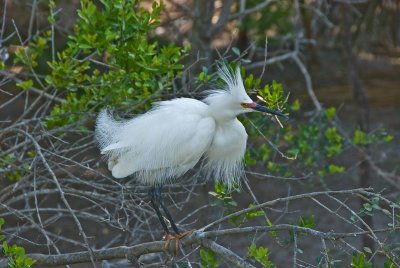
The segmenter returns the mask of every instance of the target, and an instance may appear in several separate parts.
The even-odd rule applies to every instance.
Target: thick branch
[[[36,265],[53,267],[54,266],[68,265],[73,264],[91,262],[91,257],[96,261],[119,259],[137,260],[142,255],[153,253],[165,252],[166,250],[172,254],[175,254],[175,241],[171,242],[168,249],[165,248],[165,241],[158,241],[156,242],[150,242],[128,247],[123,246],[105,249],[79,252],[53,255],[37,254],[28,254],[26,256],[36,260]],[[235,267],[254,267],[249,263],[235,253],[211,240],[204,238],[204,236],[195,233],[184,238],[181,242],[184,245],[189,246],[193,244],[198,244],[215,252],[221,258]],[[7,267],[7,260],[0,260],[0,268]]]
[[[230,263],[236,267],[253,267],[252,265],[230,250],[207,238],[211,238],[229,235],[289,230],[305,233],[322,239],[335,240],[348,237],[354,237],[365,234],[370,233],[370,231],[364,231],[344,233],[323,232],[318,230],[304,227],[287,224],[280,224],[272,226],[257,226],[237,228],[204,232],[197,231],[182,240],[182,245],[189,246],[193,244],[198,244],[213,251],[228,263]],[[117,247],[99,250],[93,250],[93,256],[96,261],[118,259],[137,259],[142,255],[161,252],[165,252],[165,242],[161,241],[150,242],[128,247],[124,246]],[[44,266],[55,266],[88,262],[90,262],[90,253],[86,251],[71,253],[54,255],[34,254],[27,254],[27,256],[36,260],[36,264]],[[400,227],[373,230],[374,233],[394,231],[399,229]],[[167,249],[171,254],[175,254],[175,243],[170,243],[170,247]],[[6,267],[6,260],[0,260],[0,268]]]

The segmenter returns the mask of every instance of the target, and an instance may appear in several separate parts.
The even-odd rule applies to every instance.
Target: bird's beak
[[[246,103],[242,105],[243,107],[247,108],[251,108],[251,109],[265,113],[267,113],[279,116],[285,119],[286,120],[290,119],[285,115],[279,112],[268,108],[254,102],[252,103]]]

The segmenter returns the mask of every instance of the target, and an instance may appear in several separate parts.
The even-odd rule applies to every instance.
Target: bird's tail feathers
[[[96,121],[95,136],[95,137],[102,152],[103,154],[103,150],[108,147],[112,144],[117,142],[117,139],[116,135],[121,127],[122,123],[115,120],[112,116],[108,109],[103,109],[99,114]]]

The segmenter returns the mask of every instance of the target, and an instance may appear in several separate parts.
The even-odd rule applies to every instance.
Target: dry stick
[[[331,195],[351,194],[362,193],[367,194],[367,191],[374,190],[371,188],[358,188],[356,189],[345,190],[331,191],[324,191],[308,193],[290,196],[283,198],[279,198],[269,201],[263,203],[250,208],[244,209],[228,215],[221,218],[205,226],[198,230],[204,231],[212,227],[233,217],[235,217],[251,211],[252,211],[268,206],[274,205],[280,202],[284,202],[294,200],[305,198],[310,198],[315,196],[326,195],[330,196]]]
[[[0,206],[2,206],[15,215],[19,218],[23,218],[30,222],[32,224],[32,228],[38,229],[37,230],[41,233],[42,233],[45,238],[46,236],[46,240],[51,244],[58,254],[60,254],[60,252],[58,248],[54,242],[48,237],[47,232],[45,229],[41,228],[41,226],[37,225],[35,221],[31,218],[21,212],[20,211],[7,206],[7,205],[0,203]]]
[[[338,240],[342,238],[355,237],[361,235],[370,233],[369,229],[355,232],[344,233],[330,232],[324,232],[306,227],[302,227],[297,225],[285,224],[276,224],[278,225],[266,226],[255,226],[235,228],[204,232],[200,231],[196,231],[195,234],[200,237],[209,238],[224,236],[233,235],[261,232],[280,231],[289,231],[305,233],[313,236],[325,239],[332,240]],[[392,228],[386,228],[382,229],[372,230],[376,233],[389,232],[393,230]],[[399,225],[396,230],[400,229]]]
[[[0,38],[0,46],[1,46],[3,41],[3,37],[5,26],[6,17],[7,5],[8,0],[5,0],[3,11],[3,17],[1,29]]]
[[[329,262],[330,264],[328,253],[327,247],[325,241],[325,239],[321,237],[321,242],[323,246],[324,251],[323,255],[324,253],[324,257],[323,259],[325,259],[326,268],[327,267],[329,267]],[[321,260],[322,263],[322,259]]]
[[[271,65],[276,63],[290,59],[291,59],[296,52],[290,52],[277,56],[273,57],[267,60],[253,63],[246,66],[244,67],[248,70],[254,69],[256,68],[263,67],[267,65]]]
[[[237,13],[233,14],[228,17],[228,20],[233,20],[239,18],[241,18],[255,12],[259,11],[264,8],[265,8],[275,0],[267,0],[251,8],[247,9],[244,10]]]
[[[67,200],[66,200],[64,192],[61,187],[55,174],[47,162],[41,151],[41,147],[40,146],[32,136],[28,133],[18,129],[14,130],[25,135],[31,140],[35,147],[36,151],[43,163],[46,168],[50,174],[54,182],[55,183],[60,194],[61,199],[71,214],[78,228],[79,232],[79,233],[83,238],[88,250],[90,255],[90,259],[93,264],[94,267],[96,267],[94,260],[93,251],[90,246],[86,235],[83,229],[79,220],[73,211]]]
[[[296,268],[297,258],[298,245],[297,244],[297,233],[295,230],[293,233],[293,268]]]
[[[253,171],[246,170],[245,173],[248,174],[249,174],[255,177],[260,177],[274,179],[286,181],[298,181],[302,180],[311,179],[313,174],[314,173],[309,173],[300,177],[290,177],[278,176],[262,173],[257,172]]]
[[[206,248],[211,250],[221,257],[224,260],[228,263],[232,264],[236,267],[246,267],[244,268],[251,267],[255,267],[249,263],[244,260],[236,254],[233,252],[211,240],[205,239],[201,239],[201,245]]]
[[[268,54],[268,38],[266,35],[265,40],[264,55],[264,63],[266,63]],[[260,81],[263,76],[265,72],[266,68],[266,66],[268,65],[264,64],[262,70],[262,71],[259,77]],[[279,123],[279,120],[278,121]]]
[[[367,154],[365,154],[365,158],[366,158],[371,168],[375,171],[378,176],[382,178],[387,182],[399,190],[400,190],[400,176],[396,176],[395,174],[391,174],[383,170],[377,166]]]
[[[294,33],[295,39],[294,43],[295,47],[295,52],[292,56],[292,58],[299,68],[304,77],[306,84],[306,88],[309,95],[316,109],[316,114],[320,114],[322,107],[315,94],[313,89],[311,77],[306,67],[300,59],[299,57],[301,40],[302,36],[304,36],[304,33],[302,21],[300,17],[300,12],[299,1],[295,0],[294,3],[295,12],[294,27]]]
[[[257,205],[259,205],[260,204],[257,198],[251,188],[250,185],[249,185],[247,180],[243,180],[243,181],[251,196],[253,200],[253,202]],[[263,215],[266,221],[269,222],[270,222],[270,220],[267,215],[265,210],[263,208]]]
[[[299,68],[303,75],[305,79],[307,92],[311,99],[316,109],[316,113],[318,114],[322,109],[322,107],[315,94],[313,89],[310,75],[307,70],[305,66],[298,56],[297,54],[293,54],[292,57],[292,58],[295,62]]]
[[[40,226],[44,231],[44,227],[39,210],[39,208],[37,196],[37,187],[36,180],[37,176],[36,171],[36,166],[34,169],[33,179],[34,197],[34,201],[36,213]],[[50,249],[49,246],[54,242],[47,236],[49,235],[45,234],[46,242],[47,240],[47,246],[50,253]],[[59,254],[60,253],[57,249],[57,253]]]
[[[311,198],[311,200],[312,200],[332,214],[341,219],[345,222],[349,224],[354,226],[356,228],[360,230],[364,230],[362,228],[357,225],[353,223],[349,220],[345,218],[341,215],[332,210],[323,204],[315,198]]]
[[[31,14],[28,28],[28,35],[27,39],[28,41],[30,40],[32,36],[33,24],[36,13],[36,9],[38,4],[38,1],[36,0],[34,0],[32,4]]]
[[[295,160],[297,157],[297,153],[294,157],[290,157],[286,155],[281,151],[279,149],[273,142],[264,135],[252,121],[253,120],[249,120],[250,123],[258,132],[273,148],[276,151],[284,158],[288,159],[289,160]]]
[[[52,56],[52,60],[55,61],[55,29],[54,22],[52,22],[51,25],[51,46]],[[50,15],[53,21],[54,21],[54,15],[53,6],[51,2],[50,3]]]
[[[376,243],[377,242],[379,246],[382,250],[383,254],[389,259],[393,260],[393,263],[399,266],[398,264],[394,262],[395,255],[394,257],[393,255],[387,253],[384,248],[384,245],[378,238],[375,234],[371,227],[355,212],[353,210],[340,200],[332,196],[328,195],[328,197],[334,200],[340,204],[361,222],[361,223],[368,231],[369,236],[373,236],[372,237]]]

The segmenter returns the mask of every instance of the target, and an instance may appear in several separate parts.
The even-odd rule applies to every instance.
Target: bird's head
[[[272,110],[253,101],[248,95],[245,89],[240,72],[240,67],[236,68],[235,72],[226,65],[219,66],[218,75],[225,83],[225,87],[221,90],[212,91],[210,95],[205,100],[218,114],[218,116],[225,118],[233,118],[240,114],[257,111],[274,115],[280,116],[287,119],[287,116],[277,111]]]

